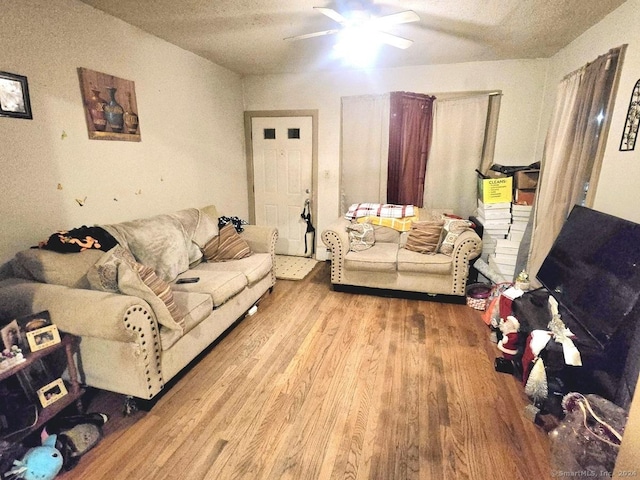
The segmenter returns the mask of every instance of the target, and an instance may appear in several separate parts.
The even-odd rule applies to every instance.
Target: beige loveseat
[[[78,253],[59,253],[47,250],[31,249],[19,252],[5,269],[11,276],[0,281],[0,318],[5,320],[46,310],[60,330],[80,336],[77,362],[82,382],[90,386],[144,399],[151,399],[161,391],[166,383],[247,312],[275,283],[275,244],[278,232],[275,228],[246,225],[240,235],[248,244],[252,253],[244,259],[216,262],[201,261],[203,247],[218,234],[216,207],[210,206],[202,209],[192,209],[110,226],[109,232],[118,232],[122,226],[145,228],[161,225],[150,242],[160,246],[160,256],[178,253],[181,257],[179,262],[169,266],[178,276],[169,282],[180,321],[177,325],[173,323],[166,306],[143,286],[123,284],[131,272],[120,263],[116,268],[119,293],[95,290],[96,265],[108,265],[110,251],[88,250]],[[184,277],[200,277],[198,283],[176,284],[175,280]],[[127,240],[119,234],[119,247]],[[186,266],[183,250],[187,250],[188,260]],[[100,270],[100,274],[109,273],[109,268]],[[142,294],[135,294],[136,287]]]
[[[480,255],[482,247],[481,238],[472,230],[467,230],[461,233],[455,241],[451,255],[441,253],[429,254],[418,253],[404,248],[408,234],[385,226],[374,225],[375,242],[372,247],[361,251],[350,251],[349,235],[347,229],[351,221],[344,218],[340,218],[322,232],[321,238],[330,251],[331,259],[331,283],[335,286],[356,286],[403,291],[464,296],[466,284],[469,273],[469,262]],[[419,219],[430,219],[431,215],[423,209],[418,209]]]

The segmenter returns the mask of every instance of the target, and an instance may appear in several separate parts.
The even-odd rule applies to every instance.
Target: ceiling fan
[[[341,26],[338,28],[284,38],[287,40],[298,40],[340,33],[341,31],[361,29],[373,34],[379,41],[401,49],[406,49],[412,45],[413,41],[396,35],[385,32],[384,29],[395,25],[419,21],[420,17],[413,11],[409,10],[381,16],[376,16],[358,4],[353,8],[341,13],[331,8],[321,7],[312,7],[316,10],[338,23]]]

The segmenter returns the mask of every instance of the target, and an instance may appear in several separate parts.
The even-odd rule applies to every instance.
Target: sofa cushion
[[[447,275],[452,272],[453,264],[452,257],[439,253],[432,255],[426,255],[401,248],[398,252],[398,257],[397,268],[399,272],[408,272],[423,273],[443,275]]]
[[[87,289],[91,288],[86,274],[98,260],[103,256],[105,252],[93,249],[75,253],[61,253],[49,250],[35,249],[36,248],[18,252],[10,263],[15,277],[29,280],[33,280],[43,283],[61,285],[73,288],[82,288]]]
[[[197,276],[201,270],[215,272],[240,272],[244,274],[249,285],[256,283],[271,273],[273,265],[270,253],[253,253],[251,256],[236,260],[225,262],[205,262],[200,264],[195,268],[191,270],[193,276]]]
[[[393,243],[397,245],[399,241],[400,236],[400,232],[389,227],[385,226],[374,226],[374,233],[376,242],[389,243]]]
[[[367,250],[359,252],[349,252],[345,255],[344,266],[346,270],[356,270],[378,272],[395,272],[398,252],[398,247],[397,243],[383,243],[377,242],[374,246]]]
[[[419,221],[413,223],[404,248],[411,251],[424,254],[433,254],[437,253],[441,243],[444,223],[441,221]]]
[[[245,288],[248,282],[244,274],[239,271],[209,271],[202,268],[197,270],[190,270],[179,276],[177,280],[188,277],[198,277],[199,281],[195,283],[173,284],[172,287],[174,292],[203,293],[210,295],[214,307],[218,307]]]
[[[217,262],[219,261],[236,260],[244,258],[252,254],[249,244],[238,234],[232,222],[219,229],[219,235],[213,238],[206,243],[203,249],[204,257],[209,261]]]
[[[184,331],[172,330],[161,325],[160,332],[161,346],[162,350],[167,350],[178,341],[181,337],[192,329],[211,315],[213,308],[213,303],[210,295],[198,293],[191,293],[175,291],[174,294],[175,301],[181,311],[186,312],[184,319]]]

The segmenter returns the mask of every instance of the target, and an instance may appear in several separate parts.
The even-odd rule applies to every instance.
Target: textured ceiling
[[[341,68],[340,62],[330,56],[336,37],[332,35],[294,41],[282,40],[286,37],[335,28],[339,25],[315,10],[313,6],[328,7],[344,12],[346,1],[279,0],[80,0],[169,42],[241,74],[289,73],[319,69]],[[387,67],[511,59],[545,58],[554,54],[625,1],[620,0],[389,0],[382,2],[374,0],[361,1],[366,8],[380,15],[411,9],[421,17],[419,22],[395,26],[385,31],[413,40],[414,44],[405,51],[384,45],[374,66]]]

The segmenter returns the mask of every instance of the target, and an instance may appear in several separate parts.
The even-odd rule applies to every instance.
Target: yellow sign
[[[504,177],[502,178],[478,178],[478,198],[485,204],[509,202],[512,202],[512,187],[513,177]]]

